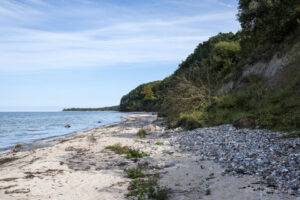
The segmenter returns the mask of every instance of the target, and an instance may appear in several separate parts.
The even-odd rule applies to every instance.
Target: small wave
[[[44,131],[40,129],[28,129],[25,131],[35,132],[40,131]]]

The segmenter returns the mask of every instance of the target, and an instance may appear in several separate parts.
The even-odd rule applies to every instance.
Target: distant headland
[[[119,106],[108,106],[108,107],[92,108],[65,108],[61,111],[119,111]]]

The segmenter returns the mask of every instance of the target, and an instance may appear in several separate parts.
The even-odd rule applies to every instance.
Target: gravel
[[[261,178],[261,182],[267,186],[298,196],[300,195],[300,138],[286,139],[282,139],[282,133],[265,130],[255,129],[237,129],[230,125],[224,125],[215,127],[195,129],[191,131],[184,131],[174,134],[171,139],[171,145],[175,145],[184,150],[194,152],[199,158],[199,160],[213,160],[224,167],[224,174],[242,174],[257,175]]]

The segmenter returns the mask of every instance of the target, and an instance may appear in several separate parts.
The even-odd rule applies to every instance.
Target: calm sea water
[[[31,143],[38,140],[59,136],[65,135],[76,131],[83,130],[109,124],[114,123],[121,121],[121,117],[125,115],[124,113],[116,112],[0,112],[0,150],[4,150],[18,143],[26,144]],[[71,128],[65,128],[65,124],[70,124]]]

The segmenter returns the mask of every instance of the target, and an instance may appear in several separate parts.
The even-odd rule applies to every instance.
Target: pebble
[[[221,125],[221,126],[206,128],[201,128],[190,131],[175,133],[171,136],[170,143],[174,145],[178,145],[182,150],[192,152],[199,156],[199,160],[213,160],[225,168],[224,173],[235,174],[242,174],[257,175],[261,177],[263,183],[264,183],[270,187],[274,187],[284,192],[298,196],[300,189],[300,138],[282,139],[282,133],[259,129],[237,129],[230,125]]]

